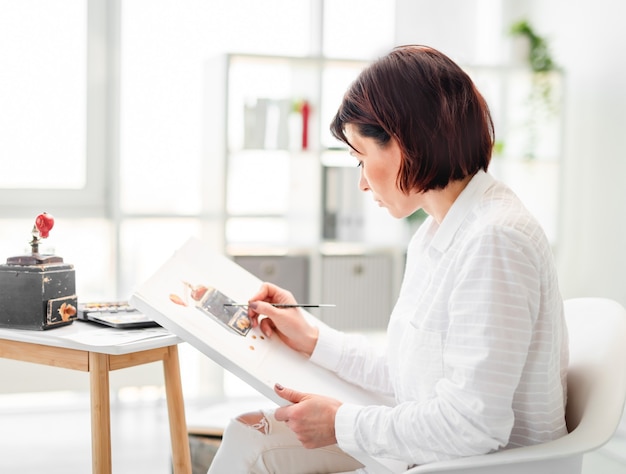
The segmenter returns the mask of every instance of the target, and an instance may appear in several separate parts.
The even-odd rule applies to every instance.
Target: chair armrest
[[[490,472],[511,473],[519,472],[524,473],[532,472],[532,474],[565,472],[572,473],[577,471],[572,467],[580,464],[584,453],[599,447],[595,445],[585,431],[577,429],[559,439],[542,444],[499,451],[494,453],[431,463],[419,466],[409,470],[406,474],[436,473],[436,472],[449,474],[458,473],[469,474],[478,473],[485,474]],[[560,468],[567,465],[565,469]],[[545,466],[546,470],[541,468]],[[528,469],[532,466],[532,470]]]

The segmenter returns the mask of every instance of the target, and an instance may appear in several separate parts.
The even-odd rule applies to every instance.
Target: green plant
[[[524,19],[512,24],[509,31],[512,36],[525,38],[528,42],[529,46],[527,61],[530,68],[533,72],[531,93],[529,100],[531,110],[529,119],[528,138],[529,142],[526,157],[532,159],[535,155],[535,144],[539,131],[537,122],[541,113],[549,115],[555,113],[558,106],[552,95],[552,81],[550,73],[556,69],[556,64],[551,55],[548,41],[543,37],[537,34],[528,21]]]
[[[545,72],[553,70],[555,65],[550,52],[547,40],[537,34],[527,20],[520,20],[512,25],[510,29],[510,35],[527,38],[530,46],[528,60],[530,66],[534,72]]]

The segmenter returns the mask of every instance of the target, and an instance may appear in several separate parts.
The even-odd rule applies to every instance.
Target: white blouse
[[[490,452],[501,448],[535,444],[560,437],[566,433],[564,414],[568,355],[567,333],[555,266],[549,244],[540,226],[510,189],[485,172],[478,172],[458,197],[440,225],[429,217],[410,241],[401,291],[389,321],[386,352],[376,353],[364,338],[323,328],[311,360],[368,389],[393,395],[397,404],[392,407],[343,404],[337,413],[335,425],[338,444],[346,452],[366,452],[373,456],[401,460],[410,465]]]

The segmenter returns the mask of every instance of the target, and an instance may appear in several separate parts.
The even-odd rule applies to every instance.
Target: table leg
[[[109,380],[109,356],[104,354],[89,352],[90,393],[91,395],[91,420],[92,442],[92,472],[95,474],[112,474],[111,452]]]
[[[173,466],[174,474],[191,474],[192,471],[190,450],[186,422],[182,389],[178,352],[177,346],[173,345],[168,348],[168,356],[163,360],[164,368],[164,374],[168,411],[172,449]]]

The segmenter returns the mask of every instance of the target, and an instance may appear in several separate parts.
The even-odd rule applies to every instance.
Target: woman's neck
[[[428,214],[439,224],[442,222],[449,210],[453,204],[472,178],[472,176],[467,176],[461,180],[451,181],[445,188],[427,191],[424,195],[424,202],[423,209]]]

